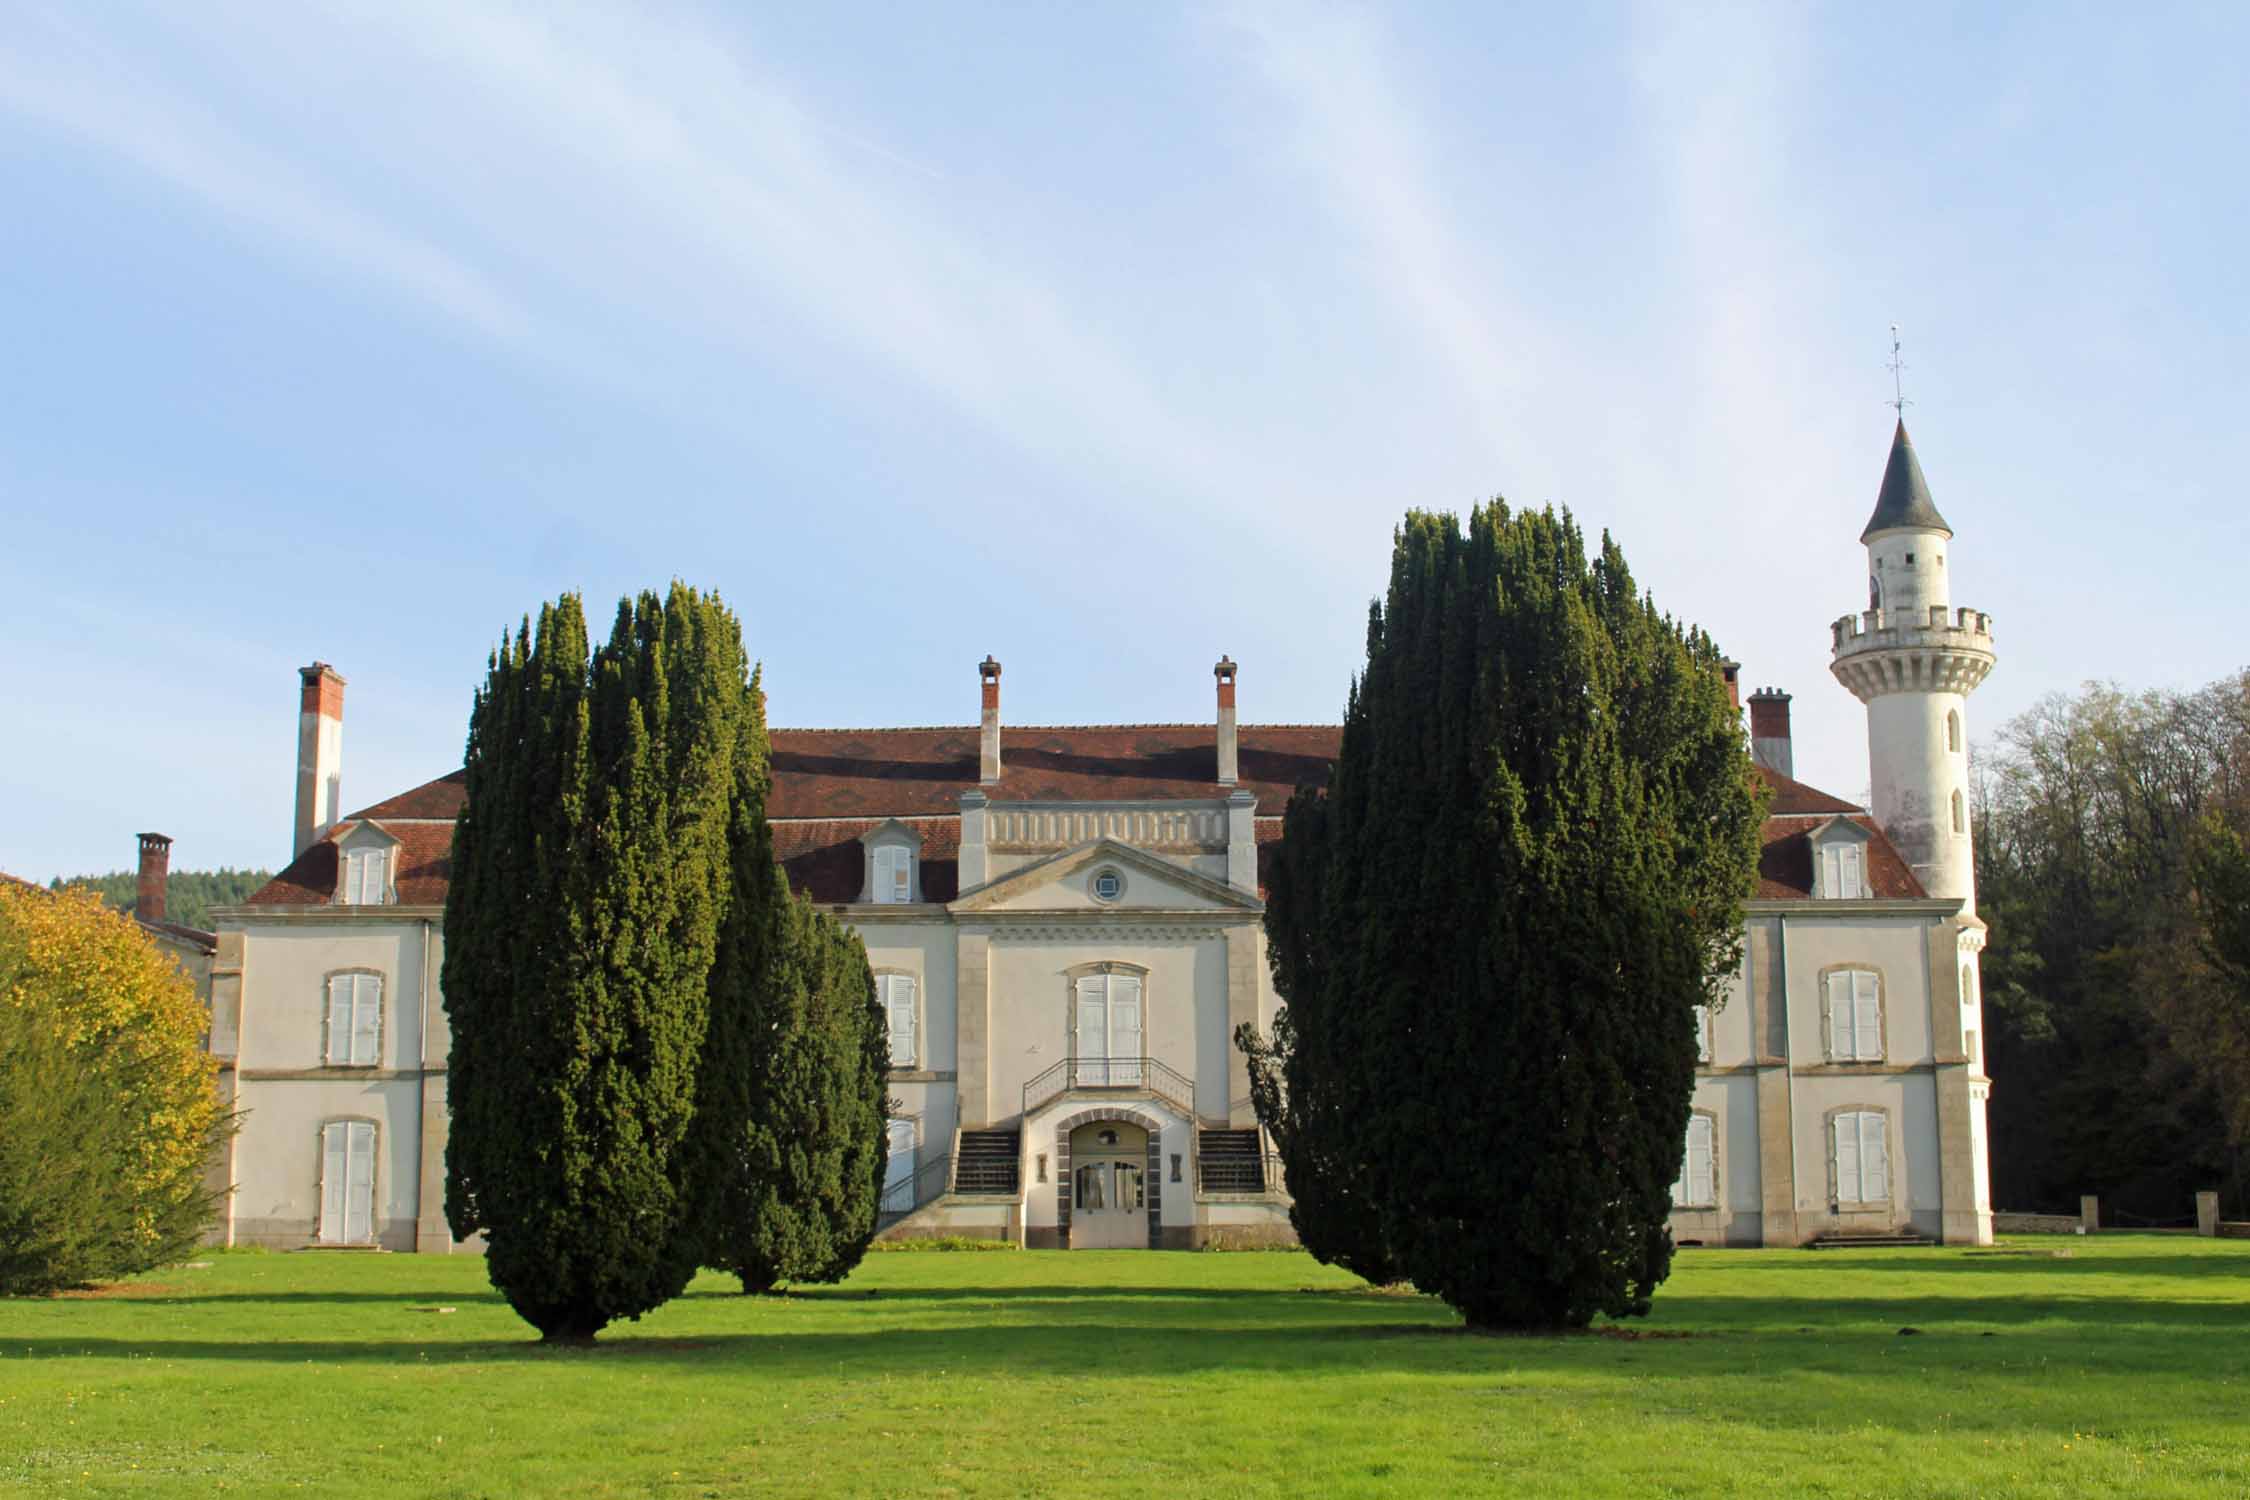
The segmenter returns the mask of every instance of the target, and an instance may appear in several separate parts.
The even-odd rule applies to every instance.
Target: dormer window
[[[904,823],[892,818],[862,837],[867,851],[866,882],[861,901],[874,904],[910,904],[920,900],[919,837]]]
[[[346,854],[341,902],[353,905],[384,905],[387,899],[388,849],[379,847],[353,849]]]
[[[1828,899],[1863,899],[1867,897],[1864,848],[1858,843],[1836,840],[1824,845],[1821,852],[1821,895]]]

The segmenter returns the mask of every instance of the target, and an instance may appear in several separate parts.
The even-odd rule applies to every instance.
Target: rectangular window
[[[1856,843],[1845,841],[1832,841],[1822,846],[1822,895],[1829,899],[1865,899],[1869,893],[1866,886],[1864,850]]]
[[[902,845],[878,846],[873,852],[872,900],[878,904],[905,904],[911,901],[912,851]]]
[[[907,1069],[918,1066],[916,1000],[916,982],[912,976],[894,974],[876,975],[879,994],[887,1019],[891,1066],[895,1069]]]
[[[1828,1039],[1829,1061],[1879,1061],[1883,1059],[1882,1026],[1879,980],[1875,972],[1863,970],[1838,970],[1827,977]]]
[[[346,904],[365,905],[385,904],[387,880],[387,851],[382,849],[362,849],[351,852],[347,857],[343,900]]]
[[[367,1121],[331,1121],[322,1126],[321,1213],[318,1236],[323,1243],[365,1243],[373,1239],[372,1218],[375,1128]]]
[[[324,1061],[333,1066],[376,1066],[380,1059],[382,977],[363,973],[331,975],[328,981],[328,998]]]
[[[1883,1204],[1890,1199],[1885,1115],[1872,1110],[1840,1113],[1832,1121],[1832,1148],[1838,1203],[1843,1204]]]
[[[1142,1080],[1141,1059],[1143,1055],[1142,982],[1136,974],[1087,975],[1078,980],[1075,1019],[1076,1081],[1079,1086],[1138,1085]]]
[[[1713,1116],[1699,1113],[1691,1115],[1686,1138],[1682,1171],[1671,1191],[1675,1207],[1698,1208],[1716,1207],[1715,1174],[1715,1137]]]

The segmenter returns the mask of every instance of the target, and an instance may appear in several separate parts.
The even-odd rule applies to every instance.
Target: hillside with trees
[[[207,930],[211,927],[210,910],[215,907],[240,904],[272,878],[272,871],[223,868],[211,871],[171,870],[166,883],[166,918],[171,922]],[[49,889],[82,889],[94,892],[107,906],[130,916],[137,907],[137,874],[131,871],[115,871],[104,874],[56,878]]]

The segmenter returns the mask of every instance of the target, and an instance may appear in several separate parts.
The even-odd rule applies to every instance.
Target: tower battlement
[[[1990,615],[1974,609],[1930,606],[1926,613],[1874,610],[1844,616],[1832,623],[1832,674],[1863,703],[1883,695],[1902,692],[1971,694],[1995,665]]]
[[[1839,656],[1849,651],[1860,651],[1939,642],[1940,638],[1961,637],[1966,646],[1981,638],[1988,652],[1991,633],[1990,614],[1967,607],[1953,608],[1943,605],[1930,605],[1925,612],[1875,609],[1840,617],[1832,624],[1832,647]]]

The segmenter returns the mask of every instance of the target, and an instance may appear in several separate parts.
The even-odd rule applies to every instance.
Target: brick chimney
[[[301,693],[292,858],[303,853],[340,819],[341,751],[344,678],[326,663],[317,661],[300,669]]]
[[[987,785],[997,783],[1001,775],[1000,679],[1002,671],[1001,664],[989,654],[979,665],[981,688],[980,782]]]
[[[143,832],[138,835],[139,849],[137,892],[134,915],[143,921],[153,923],[167,920],[166,891],[171,838],[161,833]]]
[[[1238,782],[1238,750],[1235,681],[1237,668],[1230,658],[1223,655],[1214,668],[1217,685],[1216,763],[1218,784],[1231,786]]]
[[[1739,717],[1742,705],[1739,676],[1742,663],[1731,659],[1722,659],[1721,663],[1723,678],[1731,706]]]
[[[1754,762],[1785,777],[1793,777],[1793,757],[1790,715],[1791,694],[1767,686],[1754,692],[1749,699],[1751,751]]]

